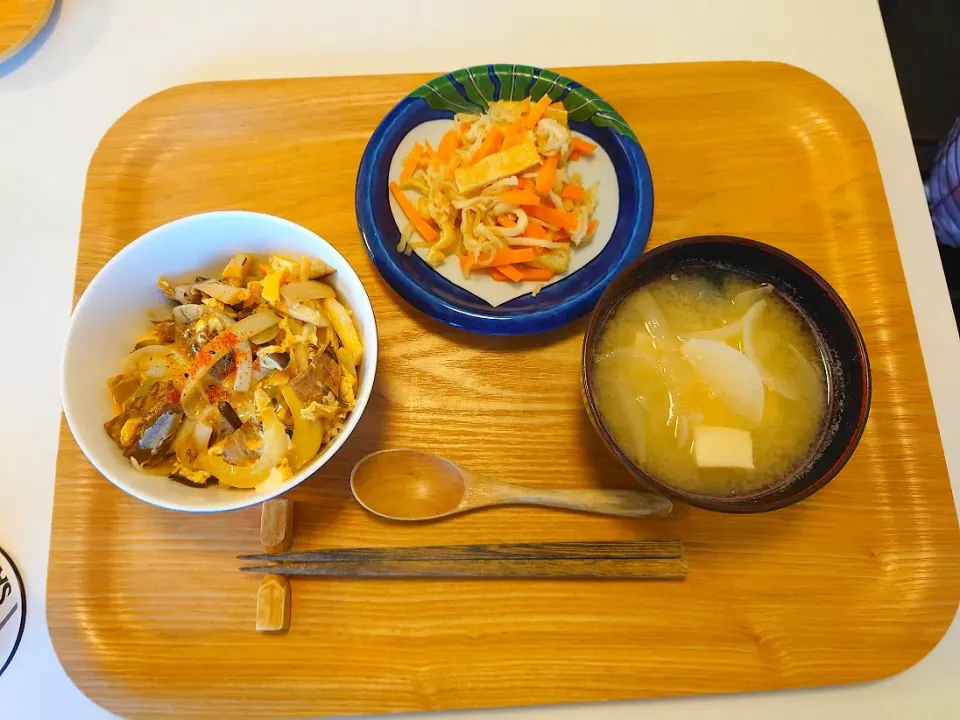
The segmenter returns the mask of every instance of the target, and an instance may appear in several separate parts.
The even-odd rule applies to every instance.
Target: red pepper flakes
[[[218,335],[201,348],[190,367],[189,372],[191,377],[196,377],[207,371],[213,364],[213,358],[224,353],[239,343],[239,339],[233,332],[226,330]]]
[[[214,387],[210,387],[205,390],[205,394],[211,403],[218,403],[228,397],[230,393],[226,389],[221,386]]]

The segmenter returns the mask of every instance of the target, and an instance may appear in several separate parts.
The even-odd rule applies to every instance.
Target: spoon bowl
[[[426,520],[440,518],[455,512],[466,496],[466,483],[460,469],[454,464],[440,456],[409,450],[387,450],[370,454],[360,460],[351,472],[351,489],[356,500],[368,511],[385,518],[401,520]]]
[[[672,502],[661,496],[632,490],[527,488],[494,480],[464,470],[449,460],[433,454],[407,449],[377,451],[361,459],[351,472],[351,490],[358,503],[368,511],[385,519],[408,522],[434,520],[471,510],[500,505],[538,505],[601,514],[631,517],[664,516],[672,511]]]

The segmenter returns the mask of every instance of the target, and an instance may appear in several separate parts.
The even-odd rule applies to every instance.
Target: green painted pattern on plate
[[[489,101],[494,97],[495,87],[489,76],[486,66],[478,66],[455,71],[451,74],[456,81],[460,83],[466,93],[469,100],[487,110]]]
[[[638,143],[637,138],[625,120],[605,101],[590,90],[561,75],[548,70],[537,71],[532,66],[496,64],[491,67],[500,84],[500,100],[521,100],[529,95],[535,101],[546,93],[555,101],[567,92],[562,101],[572,121],[608,128]],[[490,77],[490,66],[472,66],[438,77],[419,87],[411,93],[412,97],[423,98],[431,108],[456,113],[481,113],[486,111],[490,102],[495,100],[496,88]]]

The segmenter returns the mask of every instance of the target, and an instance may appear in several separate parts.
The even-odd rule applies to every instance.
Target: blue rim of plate
[[[469,67],[433,78],[399,102],[383,119],[370,138],[360,162],[356,188],[356,212],[361,236],[374,265],[392,288],[419,311],[455,327],[487,335],[525,335],[555,329],[590,312],[609,283],[644,251],[649,236],[653,214],[653,186],[649,165],[638,140],[626,121],[607,103],[580,83],[551,71],[524,65],[493,64]],[[619,215],[611,238],[599,255],[574,274],[542,288],[535,298],[529,293],[495,307],[440,275],[416,254],[406,256],[395,249],[401,236],[389,206],[389,165],[401,140],[418,125],[432,120],[451,119],[458,112],[484,113],[490,100],[539,99],[545,93],[566,106],[570,127],[601,146],[611,158],[619,183]]]

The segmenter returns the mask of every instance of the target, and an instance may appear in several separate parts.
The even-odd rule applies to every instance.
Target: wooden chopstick
[[[396,547],[378,547],[314,550],[259,554],[239,555],[238,559],[243,560],[277,562],[296,561],[305,562],[335,562],[377,559],[392,560],[462,560],[543,558],[564,559],[673,558],[682,557],[682,542],[678,540],[654,541],[584,542],[559,542],[446,546]]]
[[[687,576],[687,565],[682,553],[682,542],[672,541],[592,543],[532,543],[528,544],[338,549],[239,556],[242,560],[272,561],[279,564],[239,568],[244,572],[299,576],[390,578],[401,577],[440,577],[453,578],[476,577],[585,578],[681,579]]]
[[[243,572],[280,575],[321,577],[392,578],[432,577],[445,578],[505,578],[514,577],[537,578],[581,578],[684,579],[687,574],[687,563],[681,558],[662,558],[658,559],[611,559],[599,560],[577,559],[494,559],[459,561],[402,561],[376,560],[323,563],[296,562],[275,565],[242,567]]]

